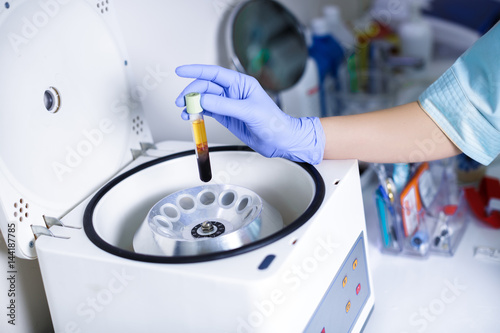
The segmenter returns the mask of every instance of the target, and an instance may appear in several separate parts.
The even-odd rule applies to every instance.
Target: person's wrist
[[[312,128],[308,135],[304,138],[304,142],[311,142],[309,147],[310,153],[306,162],[313,165],[319,164],[323,159],[324,154],[326,137],[320,120],[318,117],[306,117],[307,120]]]
[[[315,156],[311,163],[312,164],[320,164],[324,157],[325,146],[326,142],[326,137],[320,118],[316,117],[311,117],[313,118],[310,118],[313,124],[315,136],[316,137],[315,142]]]
[[[304,117],[300,118],[295,118],[296,123],[295,130],[296,133],[292,133],[295,144],[287,149],[287,151],[282,154],[282,157],[298,162],[305,162],[314,165],[318,164],[323,160],[325,144],[325,134],[319,118],[315,117]]]

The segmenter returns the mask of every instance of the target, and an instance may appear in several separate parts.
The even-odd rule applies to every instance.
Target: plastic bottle
[[[424,1],[414,0],[410,2],[410,17],[408,21],[400,24],[398,31],[401,43],[401,51],[403,56],[408,56],[422,59],[424,64],[425,69],[431,59],[432,53],[433,39],[431,27],[429,23],[422,18],[422,8]]]
[[[330,33],[342,46],[346,55],[350,54],[354,50],[356,42],[355,37],[351,30],[347,26],[343,20],[341,16],[341,12],[339,7],[335,5],[328,5],[323,8],[323,12],[324,16],[328,23]]]
[[[310,56],[315,60],[318,67],[321,110],[321,116],[328,116],[334,115],[336,111],[334,99],[338,69],[344,58],[344,51],[340,44],[330,35],[328,23],[325,18],[316,18],[311,21],[312,44],[309,50]]]
[[[321,110],[319,86],[319,74],[318,67],[315,60],[310,56],[307,60],[304,72],[298,82],[291,88],[281,92],[280,95],[281,106],[284,112],[295,117],[317,117],[321,116]],[[312,38],[310,30],[304,31],[307,47],[310,48],[312,44]]]
[[[321,117],[321,108],[319,86],[319,76],[318,67],[314,59],[310,58],[307,61],[303,74],[299,81],[291,88],[281,92],[280,100],[283,111],[292,116],[297,117]]]

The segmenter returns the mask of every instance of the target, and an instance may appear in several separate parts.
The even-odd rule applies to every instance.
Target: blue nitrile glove
[[[188,65],[177,67],[176,72],[178,76],[196,79],[184,89],[176,100],[176,105],[180,107],[185,106],[184,95],[193,92],[198,92],[202,94],[201,105],[204,109],[203,114],[214,118],[250,147],[266,157],[282,157],[293,161],[317,164],[321,162],[323,158],[325,143],[325,136],[319,118],[315,117],[294,118],[282,112],[263,89],[255,78],[222,67],[207,65]],[[187,121],[188,116],[184,109],[181,117]]]

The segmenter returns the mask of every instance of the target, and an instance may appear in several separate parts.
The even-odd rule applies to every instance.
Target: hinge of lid
[[[142,151],[146,151],[150,149],[157,149],[156,145],[152,143],[148,143],[140,142],[141,149]]]
[[[55,225],[55,226],[59,226],[76,229],[81,229],[81,227],[70,226],[65,224],[60,220],[54,217],[43,215],[43,217],[46,227],[49,228]]]
[[[71,237],[58,236],[54,235],[50,230],[43,226],[35,225],[31,225],[31,228],[34,235],[36,241],[42,235],[58,238],[64,239],[68,239]]]
[[[140,150],[136,149],[131,149],[131,151],[133,159],[134,160],[141,156],[149,156],[146,152],[150,149],[156,149],[156,146],[152,143],[148,143],[140,142],[140,146],[141,148]]]

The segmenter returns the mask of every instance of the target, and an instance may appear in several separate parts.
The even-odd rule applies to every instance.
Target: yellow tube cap
[[[194,114],[201,113],[203,110],[200,103],[201,99],[201,95],[198,93],[189,93],[184,96],[186,105],[186,109],[187,113],[192,114]]]

